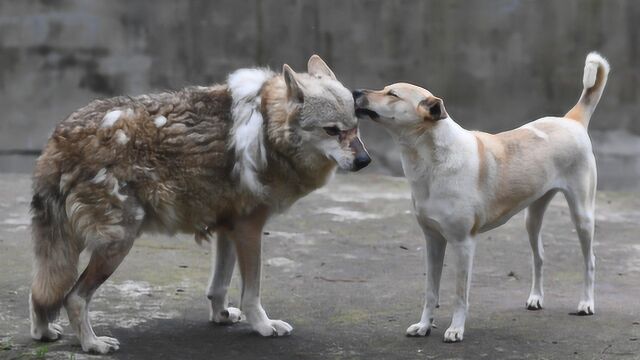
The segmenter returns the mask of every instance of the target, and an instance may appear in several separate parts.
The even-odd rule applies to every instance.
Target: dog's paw
[[[52,323],[46,327],[33,329],[31,332],[31,337],[35,340],[47,342],[54,341],[58,340],[61,336],[63,331],[62,326]]]
[[[415,323],[408,327],[406,331],[406,335],[409,336],[428,336],[430,333],[432,328],[430,324],[426,323]]]
[[[99,337],[95,337],[82,343],[82,347],[83,351],[92,353],[105,354],[118,350],[120,345],[118,340],[114,338],[103,336]]]
[[[594,305],[593,301],[580,301],[580,302],[577,309],[576,315],[580,315],[584,316],[589,315],[593,315],[594,313]]]
[[[445,332],[443,341],[447,343],[461,342],[463,339],[464,328],[456,328],[450,327]]]
[[[242,318],[242,313],[240,309],[233,307],[229,307],[225,309],[220,311],[211,311],[210,316],[210,321],[219,324],[233,324],[239,322]]]
[[[291,325],[283,321],[279,320],[268,320],[265,322],[263,322],[253,325],[254,330],[256,330],[260,335],[265,336],[282,336],[289,335],[293,329]]]
[[[543,297],[540,295],[533,295],[532,293],[526,303],[526,305],[528,310],[541,310],[543,307]]]

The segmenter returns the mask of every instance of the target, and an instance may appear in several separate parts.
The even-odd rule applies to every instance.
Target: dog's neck
[[[445,168],[450,169],[457,169],[465,164],[466,151],[469,147],[473,136],[470,132],[464,129],[449,117],[440,120],[428,128],[418,129],[405,129],[401,131],[389,131],[400,148],[402,153],[403,170],[408,178],[424,178],[437,171]]]

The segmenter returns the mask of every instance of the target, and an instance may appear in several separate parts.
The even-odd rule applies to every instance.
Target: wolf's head
[[[336,78],[333,72],[319,56],[313,55],[308,62],[307,73],[297,73],[288,65],[283,65],[283,76],[286,89],[286,104],[288,117],[287,122],[291,137],[297,140],[298,145],[304,148],[305,153],[315,153],[334,161],[341,169],[355,171],[362,169],[369,164],[371,160],[359,136],[358,121],[354,112],[354,102],[351,92],[342,85]]]

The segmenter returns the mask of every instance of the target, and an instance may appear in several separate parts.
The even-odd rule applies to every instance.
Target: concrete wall
[[[465,127],[494,131],[512,128],[540,115],[565,113],[579,96],[584,55],[595,48],[609,58],[613,68],[609,83],[592,124],[599,158],[623,155],[622,164],[609,163],[634,185],[640,173],[640,120],[636,117],[640,110],[640,2],[632,0],[552,0],[540,1],[494,0],[469,1],[377,0],[220,0],[157,1],[5,0],[0,3],[0,152],[40,149],[54,125],[72,111],[94,98],[178,88],[188,84],[206,84],[223,80],[229,71],[243,66],[266,65],[279,69],[285,61],[301,71],[309,55],[319,52],[348,87],[380,87],[389,82],[408,81],[423,85],[444,99],[450,115]],[[400,171],[396,153],[380,130],[365,124],[364,134],[378,161],[378,170]]]

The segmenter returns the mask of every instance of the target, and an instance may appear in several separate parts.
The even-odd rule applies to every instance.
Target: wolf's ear
[[[440,120],[449,117],[444,107],[443,100],[434,96],[432,96],[427,99],[421,101],[418,105],[417,110],[418,114],[426,120]]]
[[[304,101],[304,95],[302,90],[300,84],[296,78],[296,74],[289,65],[285,64],[283,66],[283,74],[285,82],[287,89],[287,99],[294,102],[301,103]]]
[[[318,55],[314,54],[309,59],[307,67],[307,71],[310,75],[331,78],[329,79],[337,80],[336,76],[324,61]]]

